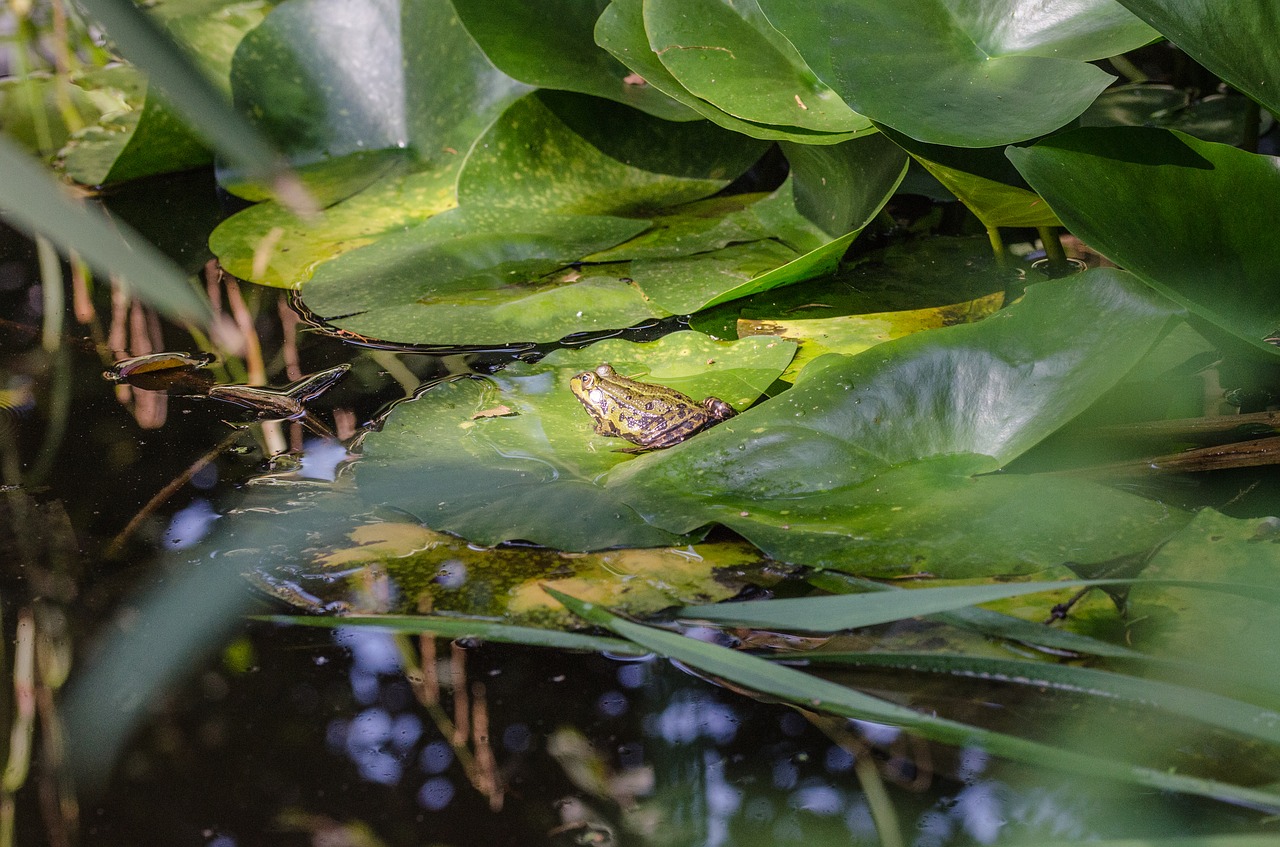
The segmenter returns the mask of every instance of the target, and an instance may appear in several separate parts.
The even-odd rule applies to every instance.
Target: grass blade
[[[649,652],[628,641],[578,633],[502,624],[482,619],[425,615],[351,615],[317,616],[273,615],[254,618],[262,621],[299,626],[320,627],[333,629],[351,626],[379,628],[402,634],[432,634],[439,637],[456,638],[474,637],[490,641],[540,647],[631,655],[643,655]]]
[[[784,654],[769,658],[780,660],[801,660],[806,666],[835,665],[896,668],[920,672],[941,673],[1064,690],[1154,707],[1241,735],[1257,738],[1272,744],[1280,744],[1280,714],[1231,698],[1175,684],[1098,669],[1015,659],[978,657],[956,654],[835,652],[815,651],[801,654]]]
[[[914,730],[929,739],[955,745],[978,745],[994,755],[1039,766],[1047,766],[1093,779],[1104,778],[1161,789],[1204,796],[1267,809],[1280,810],[1280,794],[1148,768],[1116,760],[1100,758],[924,714],[754,656],[620,619],[594,604],[585,603],[549,588],[544,589],[576,614],[642,646],[727,681],[805,708],[857,719],[891,724]]]
[[[819,633],[835,632],[954,610],[991,601],[1045,591],[1094,586],[1145,584],[1213,591],[1280,603],[1280,591],[1263,586],[1191,580],[1158,580],[1134,578],[1130,579],[1075,580],[913,589],[901,591],[756,601],[713,605],[686,606],[679,610],[680,617],[725,624]]]
[[[1136,650],[1089,636],[978,607],[970,607],[924,616],[933,621],[982,633],[990,637],[1004,639],[1053,650],[1069,651],[1073,653],[1118,658],[1143,659],[1148,657]],[[897,586],[823,570],[810,575],[807,581],[816,587],[834,594],[858,593],[912,590]]]
[[[33,236],[44,235],[65,253],[76,251],[98,270],[117,275],[126,280],[133,291],[170,317],[195,323],[207,329],[212,321],[212,313],[207,303],[189,283],[185,274],[165,256],[138,235],[99,211],[70,199],[45,168],[0,135],[0,216]]]

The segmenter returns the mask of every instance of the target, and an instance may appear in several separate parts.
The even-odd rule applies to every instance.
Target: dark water
[[[104,379],[91,328],[66,321],[60,350],[41,351],[39,287],[30,245],[7,231],[0,236],[0,308],[5,321],[0,369],[10,388],[31,388],[31,400],[4,411],[0,445],[6,486],[0,553],[8,670],[17,666],[13,638],[25,615],[39,633],[37,688],[51,703],[81,697],[73,727],[106,728],[132,708],[141,718],[115,746],[92,746],[84,733],[59,740],[52,711],[36,710],[32,767],[15,796],[17,843],[132,845],[759,845],[881,844],[866,789],[882,790],[907,844],[938,845],[1217,831],[1254,825],[1254,814],[1201,801],[1086,784],[993,761],[978,749],[943,749],[881,726],[825,721],[717,686],[661,659],[614,658],[493,644],[420,641],[366,629],[319,630],[247,620],[247,615],[288,609],[240,578],[209,606],[227,609],[205,636],[176,622],[192,638],[172,679],[155,693],[146,685],[159,653],[132,658],[113,674],[114,693],[85,701],[86,672],[119,656],[120,634],[159,631],[149,600],[216,563],[185,552],[245,500],[244,482],[270,469],[269,452],[252,437],[219,455],[120,538],[148,502],[248,416],[199,398],[168,397],[164,424],[145,429]],[[855,681],[878,693],[1010,729],[1039,721],[1035,735],[1072,710],[1071,700],[995,701],[985,684],[867,675]],[[120,209],[194,271],[204,262],[201,239],[218,215],[208,174],[195,174],[120,200]],[[403,391],[375,354],[304,333],[298,347],[307,372],[350,361],[352,376],[315,405],[317,417],[331,421],[336,408],[360,425]],[[256,310],[266,360],[277,378],[284,339],[275,291],[245,290]],[[398,360],[416,380],[436,376],[460,364],[448,358],[404,355]],[[332,443],[284,432],[317,463]],[[191,341],[177,327],[162,328],[167,349],[190,349]],[[67,682],[49,668],[55,654],[70,664]],[[855,773],[855,757],[873,764],[872,775]],[[107,296],[100,291],[94,302],[105,317]],[[12,696],[5,701],[7,720],[17,714]]]

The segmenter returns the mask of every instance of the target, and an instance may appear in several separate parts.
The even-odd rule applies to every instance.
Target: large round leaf
[[[667,69],[650,45],[645,29],[642,0],[613,0],[597,21],[595,36],[597,43],[622,62],[646,82],[720,126],[756,138],[771,140],[793,140],[801,143],[822,144],[838,143],[873,130],[868,120],[854,132],[830,133],[747,121],[732,115],[689,91]]]
[[[858,112],[922,141],[955,146],[989,147],[1028,139],[1054,131],[1082,112],[1112,79],[1087,61],[1121,53],[1153,40],[1155,33],[1111,0],[1089,0],[1068,4],[1047,3],[1042,0],[918,0],[890,3],[873,0],[816,0],[807,4],[782,0],[761,0],[760,4],[773,23],[792,41],[810,67]]]
[[[700,117],[697,113],[640,80],[630,79],[631,71],[594,42],[595,22],[609,0],[453,0],[453,5],[468,31],[494,63],[512,77],[539,87],[573,91],[610,99],[668,120],[690,120]]]
[[[213,157],[202,138],[148,87],[145,77],[133,66],[120,66],[93,71],[78,79],[76,84],[89,91],[115,88],[125,94],[125,109],[107,111],[92,125],[77,135],[62,153],[64,171],[74,180],[89,185],[105,185],[209,164]],[[232,54],[242,38],[265,18],[272,4],[263,0],[216,0],[200,3],[163,1],[147,5],[148,11],[185,50],[187,54],[220,89],[228,89]]]
[[[1032,186],[1047,200],[1066,226],[1095,249],[1140,276],[1146,282],[1265,355],[1280,357],[1280,349],[1263,341],[1280,330],[1280,254],[1274,234],[1274,222],[1280,218],[1280,160],[1154,128],[1081,128],[1024,149],[1010,148],[1007,155]]]
[[[1271,0],[1235,0],[1228,4],[1206,0],[1179,0],[1175,4],[1164,0],[1118,0],[1121,4],[1144,20],[1202,65],[1273,112],[1280,112],[1280,56],[1273,47],[1280,38],[1280,8]]]
[[[276,9],[238,47],[230,70],[234,98],[298,164],[373,149],[410,146],[433,167],[454,168],[475,137],[516,97],[529,88],[494,69],[460,25],[448,0],[291,0]]]
[[[515,341],[553,341],[575,332],[620,328],[657,315],[637,291],[616,276],[590,275],[571,283],[545,276],[591,252],[618,244],[647,227],[647,222],[612,217],[523,213],[506,210],[478,211],[468,206],[440,214],[417,226],[387,236],[320,266],[302,291],[306,305],[321,318],[340,316],[340,327],[387,342],[441,344],[500,344]]]
[[[375,184],[330,208],[317,220],[302,221],[274,201],[239,212],[220,225],[209,239],[222,265],[239,277],[263,284],[292,287],[306,280],[315,266],[346,251],[369,243],[382,233],[402,229],[456,205],[455,181],[471,144],[527,87],[493,68],[460,25],[446,0],[364,0],[336,12],[336,25],[330,29],[325,0],[291,0],[277,9],[237,52],[232,79],[237,101],[253,110],[267,127],[276,127],[285,150],[301,163],[404,144],[415,154],[409,172],[398,170],[381,175]],[[372,100],[364,92],[374,78],[393,81]],[[330,51],[344,58],[331,64],[324,61]],[[385,168],[384,160],[370,160],[370,169]],[[295,66],[293,75],[281,76],[286,63]]]
[[[868,120],[852,111],[836,94],[810,71],[793,47],[764,19],[754,1],[729,5],[721,0],[644,0],[644,22],[650,45],[666,69],[691,93],[744,120],[771,125],[794,126],[822,132],[853,132],[868,129]],[[754,11],[754,21],[743,17]]]
[[[1059,226],[1060,222],[1043,199],[1027,188],[1023,179],[1004,154],[1004,148],[958,148],[924,143],[887,128],[884,133],[907,152],[970,210],[987,227],[1038,227]]]
[[[818,146],[783,142],[781,146],[787,158],[794,183],[795,207],[807,218],[833,237],[864,227],[877,215],[905,177],[909,160],[896,145],[879,133],[834,145]]]
[[[878,346],[856,357],[825,356],[808,366],[793,389],[715,428],[695,444],[680,445],[611,471],[607,488],[658,526],[684,532],[711,520],[727,524],[781,559],[883,573],[922,570],[972,574],[985,559],[995,574],[1072,561],[1099,561],[1153,544],[1181,519],[1162,504],[1052,477],[984,477],[1055,431],[1114,385],[1157,339],[1170,320],[1172,308],[1120,271],[1095,271],[1069,281],[1032,286],[1023,302],[979,323],[918,334]],[[1061,501],[1069,495],[1079,509],[1060,510]],[[971,535],[965,527],[979,519],[984,522]]]
[[[661,208],[705,197],[723,188],[758,159],[768,145],[726,131],[706,122],[672,123],[606,100],[563,92],[542,91],[529,95],[512,105],[476,143],[458,179],[459,203],[496,208],[514,208],[588,214],[645,214]]]
[[[594,434],[592,421],[567,387],[572,375],[607,361],[622,374],[673,387],[698,400],[713,394],[742,409],[754,401],[785,367],[795,349],[790,342],[761,338],[729,343],[717,342],[699,333],[680,332],[646,345],[610,340],[582,350],[557,350],[535,365],[515,364],[489,378],[468,379],[440,385],[393,409],[381,431],[367,435],[364,458],[357,468],[357,482],[364,500],[411,514],[433,529],[448,530],[485,545],[518,538],[569,550],[681,543],[683,537],[652,526],[600,485],[599,478],[609,467],[635,459],[617,450],[630,444]]]

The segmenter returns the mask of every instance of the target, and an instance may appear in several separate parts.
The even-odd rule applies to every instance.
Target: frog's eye
[[[591,403],[599,405],[603,400],[605,395],[600,389],[593,389],[588,392],[588,398]]]
[[[582,387],[588,389],[595,383],[595,378],[593,374],[587,372],[579,375],[578,378]]]
[[[602,376],[610,376],[613,372],[612,368],[607,362],[597,366],[596,373]]]

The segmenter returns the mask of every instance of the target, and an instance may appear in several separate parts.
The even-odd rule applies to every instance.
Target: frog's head
[[[604,398],[598,386],[602,378],[609,379],[616,375],[613,369],[608,363],[603,363],[593,371],[584,371],[573,376],[570,381],[570,388],[573,394],[589,409],[599,409],[604,402]]]

